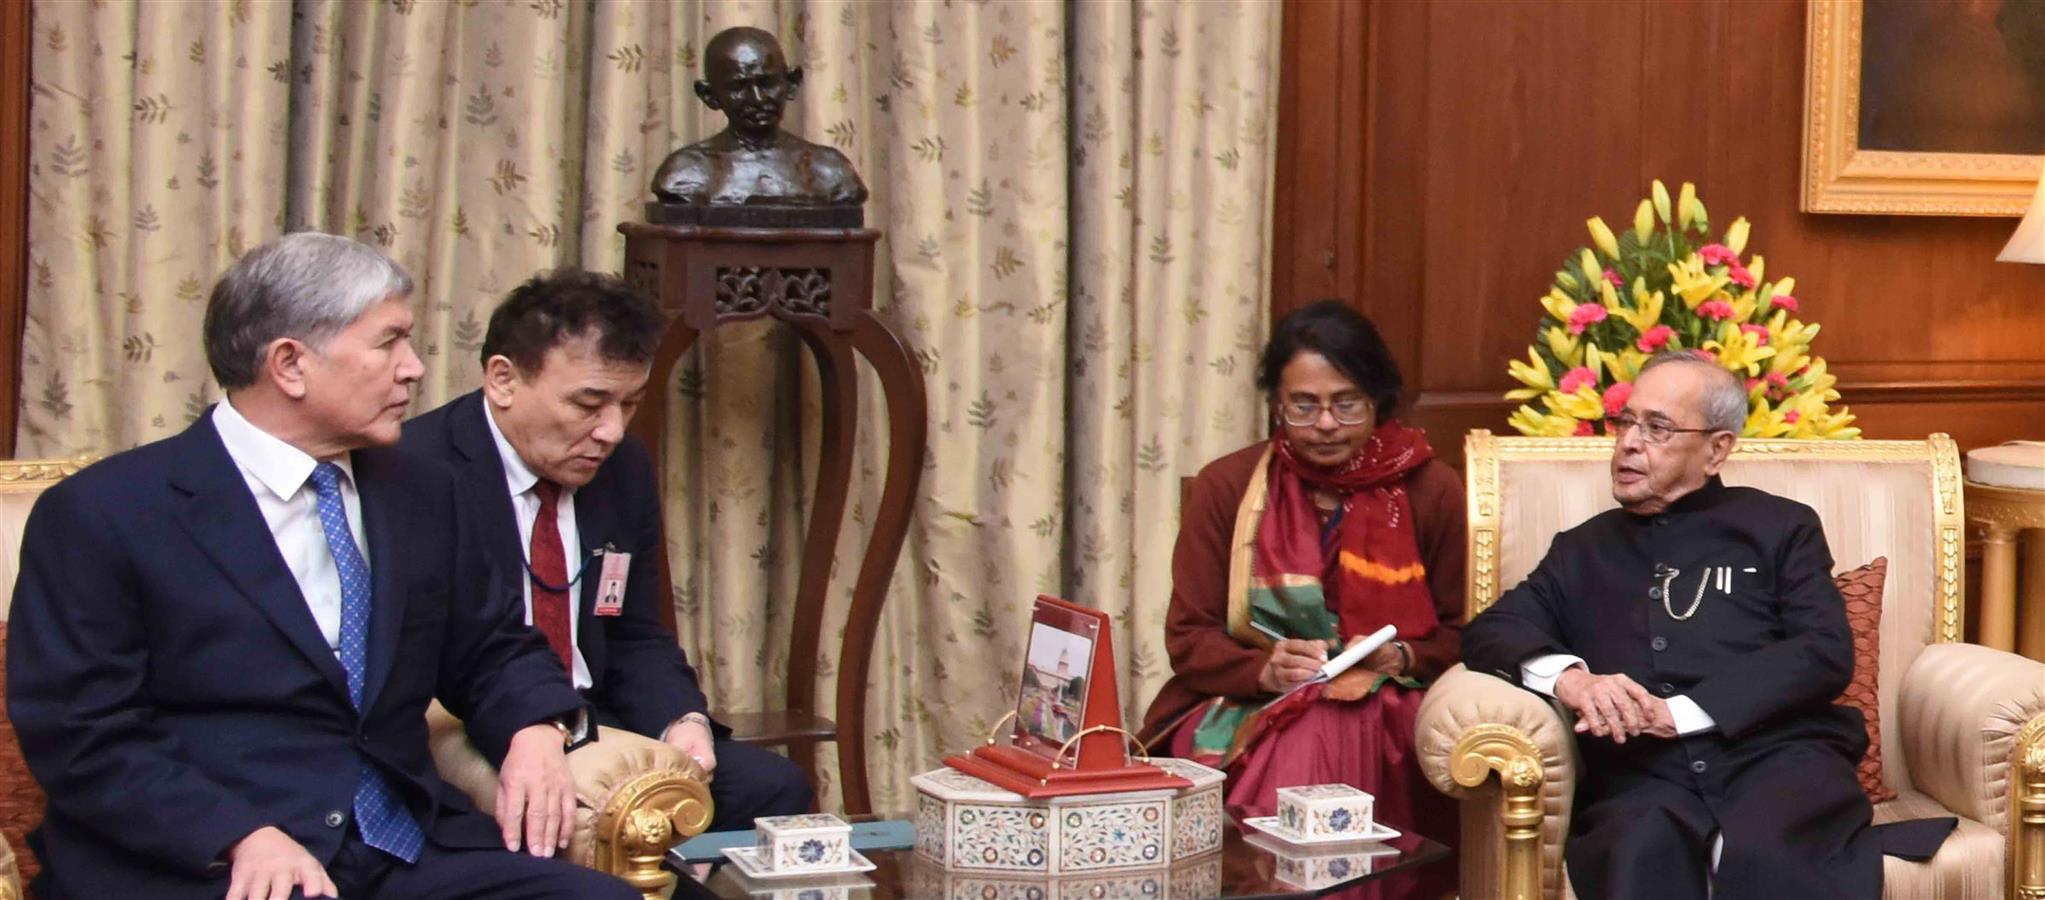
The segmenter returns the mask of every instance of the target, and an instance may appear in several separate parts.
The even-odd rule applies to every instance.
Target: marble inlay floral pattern
[[[1025,807],[969,805],[954,805],[953,855],[948,864],[956,868],[1031,871],[1044,871],[1050,850],[1050,833],[1040,812]]]
[[[916,852],[927,859],[941,864],[947,859],[945,843],[949,832],[945,802],[929,795],[920,795],[916,818],[914,822]]]
[[[1331,784],[1280,788],[1277,792],[1279,825],[1295,834],[1313,837],[1371,831],[1374,799],[1370,794],[1348,785]]]
[[[1061,873],[1161,865],[1166,862],[1165,825],[1167,799],[1162,798],[1147,801],[1068,807],[1057,813],[1059,833],[1055,871]]]
[[[1220,786],[1214,786],[1172,800],[1172,828],[1171,855],[1173,859],[1184,859],[1217,849],[1220,845],[1223,834],[1223,806]]]

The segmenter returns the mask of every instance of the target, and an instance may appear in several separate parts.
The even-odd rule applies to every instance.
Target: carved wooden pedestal
[[[758,717],[785,725],[774,733],[734,734],[741,740],[789,746],[790,757],[814,773],[816,739],[837,740],[845,810],[854,815],[872,811],[864,763],[866,676],[889,579],[905,538],[921,474],[926,434],[926,402],[921,371],[906,348],[872,311],[873,261],[878,231],[867,229],[751,229],[624,223],[618,228],[627,238],[624,278],[651,295],[672,318],[655,360],[651,384],[667,386],[675,364],[700,335],[722,323],[770,316],[793,326],[815,357],[822,391],[821,448],[794,615],[786,712]],[[816,669],[826,589],[847,504],[859,405],[854,353],[866,358],[881,382],[890,434],[886,475],[873,532],[857,574],[839,659],[835,723],[816,716]],[[666,391],[657,387],[631,426],[665,472]]]

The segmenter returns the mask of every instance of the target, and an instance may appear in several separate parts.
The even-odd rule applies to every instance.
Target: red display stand
[[[1122,727],[1109,616],[1104,613],[1052,597],[1039,596],[1032,620],[1032,639],[1025,655],[1019,706],[1009,744],[993,740],[969,753],[949,756],[944,764],[1028,798],[1190,787],[1191,781],[1143,762],[1131,762],[1127,750],[1128,734]],[[1033,728],[1029,716],[1018,714],[1030,702],[1032,668],[1056,680],[1034,658],[1040,653],[1065,647],[1080,648],[1083,642],[1090,646],[1085,672],[1083,713],[1075,733],[1059,742],[1069,724],[1055,721],[1047,728]],[[1057,657],[1062,665],[1069,653]]]

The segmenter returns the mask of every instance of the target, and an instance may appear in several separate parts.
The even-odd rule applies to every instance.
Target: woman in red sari
[[[1199,474],[1182,513],[1166,639],[1174,673],[1147,712],[1143,737],[1154,752],[1198,760],[1227,772],[1225,807],[1236,818],[1273,815],[1279,786],[1349,783],[1375,795],[1378,818],[1448,842],[1455,837],[1454,804],[1425,783],[1413,751],[1415,714],[1427,683],[1459,659],[1465,584],[1465,505],[1462,478],[1435,457],[1423,434],[1392,416],[1403,382],[1379,334],[1364,316],[1335,301],[1320,301],[1281,318],[1262,354],[1258,384],[1270,398],[1275,436],[1211,462]],[[1272,701],[1315,675],[1328,656],[1389,623],[1399,635],[1339,678]]]

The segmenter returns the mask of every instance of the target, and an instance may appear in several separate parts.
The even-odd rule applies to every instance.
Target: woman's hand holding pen
[[[1327,660],[1327,649],[1324,641],[1296,639],[1281,639],[1275,642],[1271,655],[1257,678],[1259,687],[1268,693],[1282,693],[1316,677]]]

